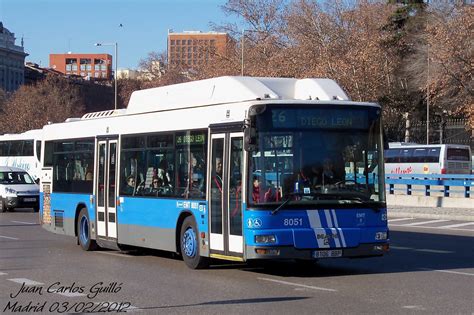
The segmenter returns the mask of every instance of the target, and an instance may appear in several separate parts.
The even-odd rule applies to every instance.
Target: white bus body
[[[18,167],[28,172],[36,181],[40,176],[41,170],[40,159],[41,153],[42,131],[40,128],[35,130],[31,130],[20,134],[8,134],[0,135],[0,166]]]
[[[470,147],[466,145],[444,144],[434,145],[436,144],[428,145],[417,144],[389,143],[389,149],[385,151],[385,170],[386,174],[471,174],[471,152]]]

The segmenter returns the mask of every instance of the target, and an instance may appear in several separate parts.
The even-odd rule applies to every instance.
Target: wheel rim
[[[197,244],[196,235],[192,227],[188,227],[183,235],[182,244],[184,254],[188,257],[192,258],[196,255],[197,249]]]
[[[82,244],[86,244],[88,242],[89,236],[89,231],[88,220],[86,216],[84,216],[81,218],[80,225],[80,239]]]

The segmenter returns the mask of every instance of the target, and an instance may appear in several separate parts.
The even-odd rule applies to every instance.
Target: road
[[[345,259],[324,260],[311,267],[304,267],[291,263],[283,263],[260,266],[220,263],[206,270],[191,270],[171,254],[157,251],[136,251],[125,253],[105,250],[93,252],[83,252],[73,238],[56,235],[45,231],[38,225],[38,214],[26,211],[0,214],[0,311],[9,312],[30,306],[29,310],[60,312],[90,311],[109,306],[112,311],[120,307],[125,311],[141,313],[176,314],[244,314],[282,314],[349,313],[354,314],[381,313],[472,314],[474,310],[474,222],[444,221],[425,219],[395,218],[390,221],[392,250],[386,257],[353,260]],[[23,283],[27,284],[27,292],[18,293]]]

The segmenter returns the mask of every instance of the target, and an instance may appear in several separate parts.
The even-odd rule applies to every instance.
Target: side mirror
[[[244,150],[248,152],[252,152],[257,150],[257,141],[256,130],[251,121],[251,119],[246,119],[244,123],[243,131],[244,133]]]
[[[39,185],[40,183],[40,178],[36,178],[35,181],[35,183]]]

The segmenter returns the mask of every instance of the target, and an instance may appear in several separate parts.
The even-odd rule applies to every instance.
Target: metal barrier
[[[464,193],[464,198],[470,198],[471,192],[471,187],[474,187],[474,175],[444,174],[386,174],[386,183],[389,194],[394,194],[396,190],[399,191],[405,191],[407,195],[412,195],[412,191],[424,191],[425,196],[430,196],[432,192],[439,192],[443,193],[444,197],[450,197],[450,193]],[[421,185],[426,187],[423,189],[416,189],[411,186]],[[395,185],[406,185],[406,188],[396,188]],[[430,186],[443,186],[443,189],[435,189]],[[451,188],[454,187],[463,187],[463,190],[456,190]]]

